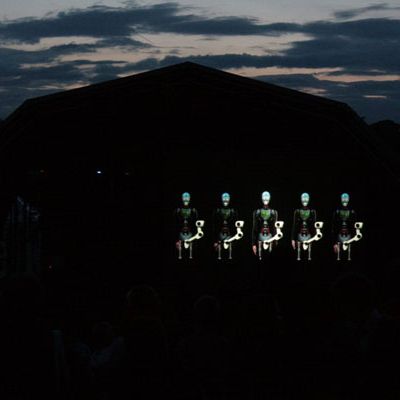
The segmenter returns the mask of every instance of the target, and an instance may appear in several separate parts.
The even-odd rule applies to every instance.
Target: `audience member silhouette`
[[[281,362],[283,357],[282,336],[282,321],[279,308],[276,299],[268,295],[259,294],[250,296],[244,298],[240,306],[236,323],[235,344],[235,359],[234,363],[235,369],[236,383],[240,383],[241,387],[237,389],[241,393],[241,397],[246,396],[246,392],[250,391],[254,389],[261,395],[261,386],[268,382],[268,389],[272,389],[272,385],[276,389],[281,383],[278,378],[281,371]],[[262,395],[268,397],[266,392]]]
[[[354,273],[348,273],[337,280],[332,286],[331,290],[333,303],[336,314],[336,320],[332,328],[330,340],[330,355],[332,364],[335,390],[339,396],[356,396],[364,384],[368,366],[367,362],[373,339],[377,332],[383,317],[377,308],[375,287],[371,281],[363,275]]]
[[[186,376],[198,386],[203,394],[203,398],[221,398],[225,392],[226,380],[229,362],[229,345],[227,340],[220,332],[220,305],[218,300],[214,296],[204,295],[196,301],[193,308],[192,321],[192,334],[186,337],[179,343],[177,351],[181,366],[184,371]]]
[[[125,356],[121,367],[120,378],[120,385],[116,389],[132,397],[147,398],[157,398],[168,393],[169,378],[168,373],[169,352],[166,331],[161,316],[160,301],[157,293],[151,286],[141,285],[133,287],[128,293],[125,316],[122,328],[122,334],[124,338]]]
[[[59,331],[51,330],[43,317],[44,297],[44,290],[38,279],[32,275],[26,274],[11,279],[4,289],[1,298],[1,308],[2,322],[0,332],[0,369],[2,373],[1,398],[30,399],[54,397],[64,398],[67,378],[64,356],[64,348],[63,339]]]
[[[396,261],[377,281],[358,273],[347,273],[331,284],[317,286],[310,282],[288,282],[286,287],[273,295],[265,293],[260,286],[233,294],[220,289],[218,296],[202,295],[191,305],[187,291],[160,290],[148,285],[136,285],[123,297],[122,289],[112,306],[100,301],[101,287],[82,285],[81,290],[91,289],[83,296],[68,296],[69,290],[66,286],[61,293],[45,286],[53,284],[49,279],[44,287],[35,276],[24,275],[0,282],[0,308],[2,321],[0,333],[0,365],[2,372],[0,395],[2,399],[58,398],[67,400],[96,399],[158,399],[165,397],[202,400],[256,398],[314,398],[347,399],[368,397],[394,399],[400,390],[397,369],[391,367],[400,358],[400,270]],[[179,305],[186,301],[190,315]],[[171,310],[172,319],[166,317],[165,309]]]

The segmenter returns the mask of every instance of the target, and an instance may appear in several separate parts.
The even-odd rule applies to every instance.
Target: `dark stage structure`
[[[50,269],[94,270],[101,274],[123,278],[127,273],[140,276],[139,280],[151,280],[152,276],[163,276],[176,261],[173,210],[177,207],[182,192],[189,191],[201,219],[205,220],[205,235],[195,252],[197,264],[214,258],[209,222],[222,193],[226,191],[232,194],[232,203],[245,223],[243,239],[237,245],[236,262],[244,264],[255,259],[251,251],[251,214],[259,206],[261,192],[268,190],[271,194],[271,203],[285,223],[284,235],[275,259],[296,259],[289,244],[293,212],[303,191],[310,193],[312,205],[318,211],[318,220],[324,221],[324,237],[314,258],[322,264],[334,261],[330,232],[332,214],[343,192],[350,192],[352,205],[364,225],[364,236],[354,256],[360,262],[373,262],[376,269],[397,255],[396,232],[398,224],[399,183],[383,158],[374,151],[373,133],[365,122],[346,104],[187,62],[115,80],[28,100],[3,122],[0,134],[1,213],[3,274],[19,271],[32,270],[39,274]]]

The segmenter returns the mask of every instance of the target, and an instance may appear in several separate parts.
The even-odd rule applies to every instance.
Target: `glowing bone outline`
[[[311,238],[303,242],[301,242],[301,244],[304,250],[307,250],[309,245],[313,242],[316,241],[320,240],[323,236],[322,231],[321,231],[323,227],[324,223],[322,221],[318,221],[316,222],[315,222],[314,226],[316,229],[316,234]]]
[[[350,244],[357,241],[361,240],[361,239],[363,236],[361,232],[361,230],[363,227],[363,222],[356,222],[354,226],[355,226],[356,232],[354,236],[350,239],[342,243],[343,250],[347,250]]]
[[[264,241],[262,241],[264,251],[265,250],[267,250],[269,246],[272,242],[280,240],[283,236],[282,229],[284,225],[284,221],[277,221],[275,222],[276,234],[272,237]]]
[[[197,229],[197,233],[195,235],[188,239],[184,241],[184,248],[189,248],[191,242],[200,239],[204,236],[204,233],[201,228],[204,226],[205,221],[203,220],[197,220],[195,224],[196,224]]]
[[[240,240],[244,235],[244,234],[241,228],[243,228],[244,224],[244,221],[240,220],[239,220],[235,222],[236,230],[237,230],[236,234],[232,237],[228,239],[225,239],[223,242],[224,249],[228,249],[231,243],[236,240]]]

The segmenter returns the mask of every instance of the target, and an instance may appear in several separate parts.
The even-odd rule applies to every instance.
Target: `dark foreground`
[[[40,277],[23,276],[2,282],[0,361],[3,373],[1,380],[1,399],[59,398],[64,399],[156,399],[164,398],[187,399],[297,399],[301,398],[350,399],[372,396],[388,399],[398,397],[400,386],[395,366],[400,356],[400,264],[386,265],[383,273],[363,262],[297,262],[289,257],[260,264],[250,257],[238,257],[240,261],[228,263],[211,260],[177,262],[171,256],[157,261],[158,268],[151,267],[151,260],[137,259],[130,271],[110,264],[108,268],[90,267],[48,271]]]

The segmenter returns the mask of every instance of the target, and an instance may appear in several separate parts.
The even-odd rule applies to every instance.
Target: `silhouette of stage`
[[[154,393],[144,398],[205,398],[191,371],[184,371],[193,358],[178,345],[189,342],[201,322],[206,328],[208,316],[232,345],[233,359],[226,357],[224,395],[210,398],[348,398],[398,388],[398,380],[392,367],[379,370],[380,354],[396,363],[399,353],[398,326],[377,330],[378,336],[370,342],[378,310],[398,318],[400,273],[389,264],[398,257],[399,195],[398,179],[372,146],[374,132],[345,104],[189,63],[178,65],[27,101],[2,124],[0,135],[0,222],[2,230],[1,290],[10,276],[30,271],[40,276],[44,290],[45,306],[40,310],[41,287],[28,285],[24,279],[2,297],[4,312],[23,324],[7,324],[1,331],[15,346],[2,339],[9,381],[28,398],[36,394],[26,382],[50,381],[48,370],[36,368],[47,353],[52,363],[58,363],[52,351],[41,351],[32,338],[35,317],[57,330],[56,343],[63,334],[75,398],[137,398],[141,388]],[[108,326],[124,339],[128,349],[120,369],[98,374],[94,391],[88,390],[87,382],[92,382],[92,370],[81,367],[90,351],[82,350],[93,341],[94,328]],[[319,221],[324,221],[323,238],[315,244],[311,261],[298,261],[290,242],[290,230],[301,192],[309,192]],[[252,212],[260,206],[260,194],[267,189],[271,194],[271,205],[285,223],[282,240],[261,263],[251,250]],[[218,261],[213,246],[212,216],[223,192],[231,193],[231,202],[244,222],[244,237],[233,245],[233,261]],[[350,193],[350,204],[364,224],[363,239],[352,247],[352,261],[336,261],[331,231],[332,216],[344,191]],[[177,260],[175,210],[184,191],[191,192],[191,203],[205,222],[203,238],[194,244],[194,260]],[[191,346],[199,355],[204,349],[209,361],[198,365],[213,383],[219,370],[217,345],[210,344],[208,330],[200,338],[206,346]],[[14,360],[15,372],[22,366],[27,379],[16,379],[6,360]],[[203,302],[198,315],[193,303],[204,293],[217,296]],[[333,282],[347,272],[361,272],[341,281],[331,292]],[[171,358],[160,371],[160,355],[170,352]],[[370,341],[369,364],[365,362],[364,345]],[[26,351],[33,356],[29,369],[25,369]],[[141,381],[144,361],[150,379]],[[130,396],[121,396],[123,388],[129,389]],[[387,386],[386,373],[395,379]],[[161,383],[169,380],[169,391]],[[354,389],[350,392],[343,391],[346,385]],[[145,324],[133,322],[145,318]]]
[[[340,193],[350,192],[352,206],[365,224],[359,254],[353,254],[356,262],[371,262],[377,268],[397,256],[398,196],[398,181],[381,158],[375,154],[371,145],[373,133],[360,117],[345,104],[190,63],[185,63],[86,87],[28,100],[4,121],[0,135],[1,215],[5,242],[8,250],[7,273],[30,270],[40,274],[50,269],[92,270],[101,275],[118,278],[127,274],[148,276],[148,280],[166,279],[175,267],[173,210],[177,207],[182,191],[189,191],[201,218],[205,220],[205,238],[196,254],[202,261],[197,271],[215,270],[210,236],[213,211],[217,206],[221,193],[228,191],[244,225],[245,238],[238,245],[243,253],[235,256],[235,263],[247,273],[253,264],[249,241],[252,211],[258,207],[261,192],[267,190],[272,194],[271,203],[285,223],[284,236],[274,256],[276,266],[293,257],[288,235],[300,193],[308,191],[319,220],[324,221],[324,239],[316,245],[315,262],[328,265],[332,256],[330,231],[333,210],[338,206]],[[41,243],[39,255],[32,246],[34,240]]]

